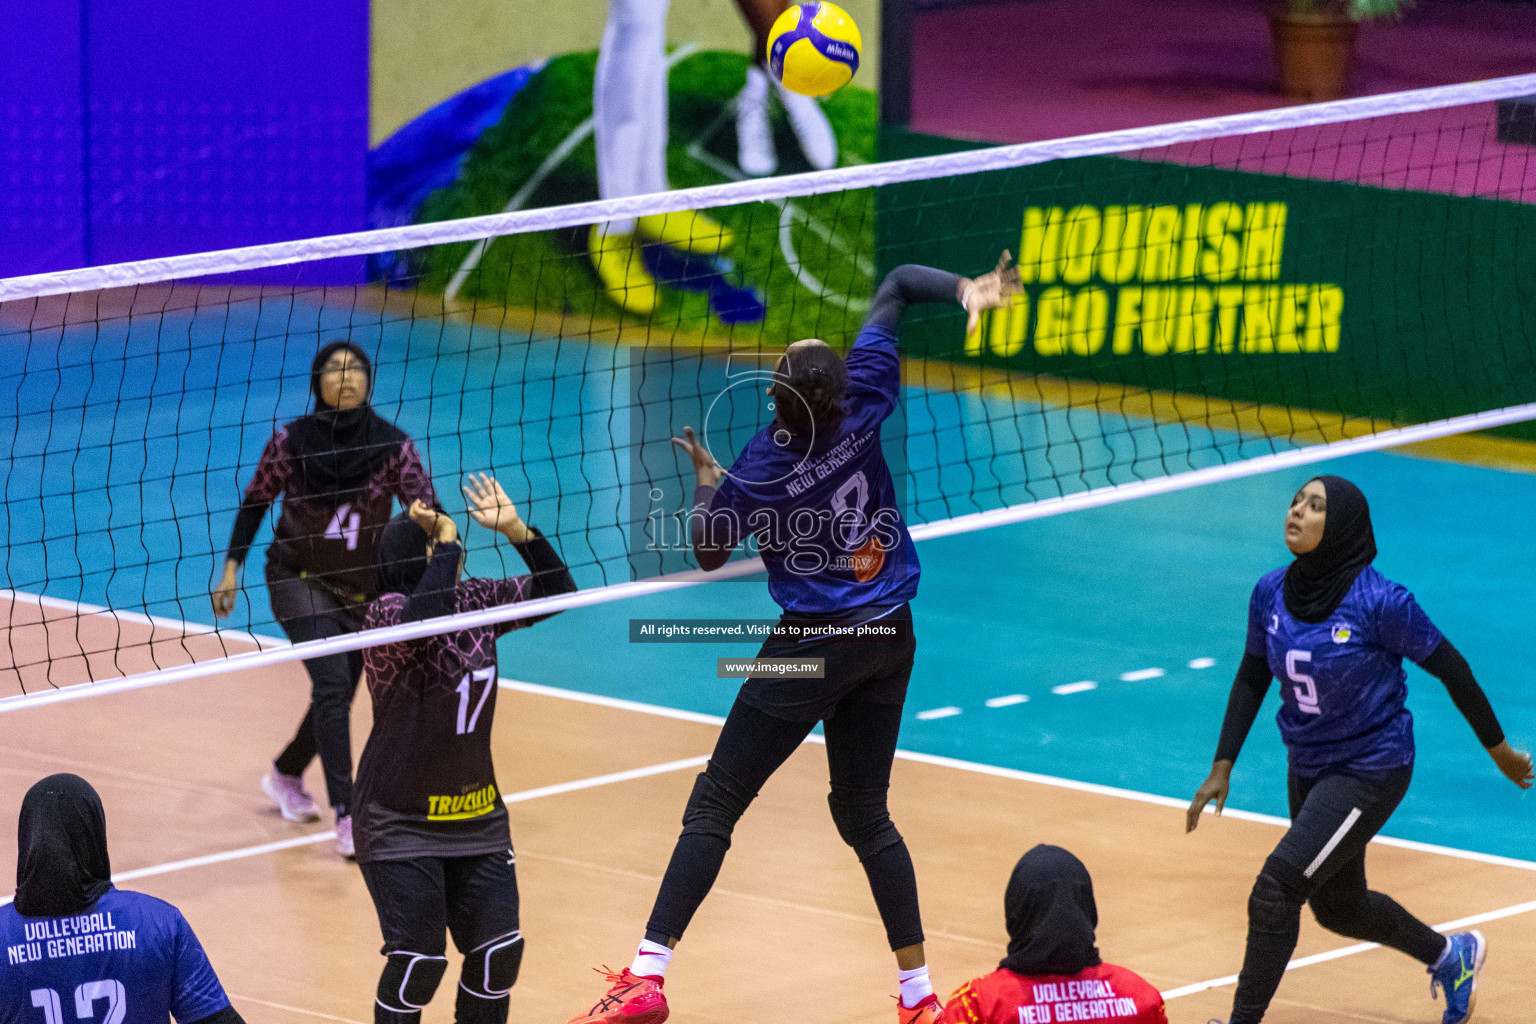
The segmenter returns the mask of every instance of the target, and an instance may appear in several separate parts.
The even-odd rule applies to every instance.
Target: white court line
[[[1071,683],[1058,685],[1051,688],[1052,693],[1058,695],[1070,695],[1094,690],[1098,688],[1098,684],[1093,681],[1085,680]]]
[[[90,614],[101,615],[116,620],[163,629],[188,635],[216,635],[252,645],[260,649],[292,646],[287,639],[255,634],[230,628],[223,628],[187,621],[110,608],[85,602],[63,599],[21,591],[0,588],[0,600],[69,612],[79,615]],[[59,620],[46,620],[32,625],[51,625]],[[163,642],[172,642],[175,638],[166,638]]]
[[[897,749],[896,759],[910,761],[1063,789],[1183,810],[1187,809],[1189,800],[1070,779],[914,751]],[[551,697],[703,724],[723,725],[723,717],[503,678],[498,681],[501,687]],[[1536,872],[1536,862],[1393,837],[1378,835],[1372,838],[1372,843],[1453,858]],[[1226,817],[1282,827],[1289,827],[1289,818],[1236,809],[1228,806],[1222,814]],[[806,742],[821,743],[823,738],[813,733]],[[1214,807],[1208,807],[1205,814],[1215,816]]]
[[[1496,910],[1473,915],[1433,926],[1436,932],[1449,933],[1479,924],[1536,911],[1536,901],[1529,901]],[[1380,948],[1380,943],[1360,943],[1291,960],[1286,967],[1287,971],[1350,956]],[[1237,983],[1238,975],[1230,975],[1161,992],[1165,1001]]]
[[[1521,405],[1374,433],[1159,477],[1100,487],[1071,494],[912,526],[909,531],[914,543],[1243,478],[1413,442],[1536,419],[1536,403]],[[421,638],[443,631],[446,616],[334,636],[277,649],[259,650],[92,683],[0,699],[0,713],[238,671]],[[742,558],[710,571],[693,569],[645,580],[614,584],[452,615],[456,628],[467,629],[654,594],[761,573],[764,567],[761,558]]]
[[[1215,659],[1208,657],[1202,657],[1193,659],[1188,662],[1189,669],[1201,670],[1213,667],[1216,663]]]
[[[1083,792],[1183,809],[1188,808],[1187,800],[910,751],[897,750],[897,758]],[[540,684],[502,678],[498,680],[500,687],[577,702],[709,725],[724,725],[723,717]],[[1536,862],[1387,836],[1377,834],[1371,843],[1536,872]],[[10,595],[49,607],[107,614],[147,621],[167,629],[206,633],[211,627],[113,611],[93,605],[11,591],[0,591],[0,595]],[[1236,819],[1288,827],[1289,819],[1230,807],[1222,813]],[[273,646],[287,642],[254,634],[238,634],[256,645]],[[101,683],[81,683],[79,687],[101,687]],[[821,738],[813,734],[807,742],[818,742]],[[1214,815],[1214,807],[1208,807],[1205,813]]]
[[[1121,681],[1130,682],[1144,681],[1165,676],[1166,670],[1154,667],[1122,673],[1119,677]]]
[[[247,1002],[295,1013],[337,1022],[341,1024],[365,1024],[353,1019],[325,1013],[318,1011],[276,1002],[234,992],[226,989],[226,995],[234,1002]]]
[[[651,704],[591,694],[585,692],[509,679],[501,677],[498,681],[500,687],[560,699],[703,724],[723,726],[725,717],[672,708]]]
[[[933,709],[916,712],[915,717],[921,721],[933,720],[956,716],[962,714],[962,708],[955,706],[946,706]]]
[[[1002,708],[1028,702],[1030,699],[1028,695],[1022,694],[1012,694],[990,698],[984,701],[985,706],[989,708]]]
[[[286,839],[115,873],[111,881],[117,883],[209,865],[254,857],[308,845],[319,844],[337,838],[334,829]],[[503,795],[504,803],[510,804],[668,773],[702,765],[708,761],[708,754],[692,757],[535,788]],[[10,903],[14,896],[0,897],[0,906]]]
[[[897,759],[1184,810],[1187,800],[898,749]],[[502,678],[500,687],[541,695],[704,724],[724,724],[720,717]],[[639,778],[706,764],[709,758],[703,755],[505,795],[504,800],[509,803]],[[258,855],[335,838],[331,831],[115,874],[114,882]],[[1371,843],[1536,872],[1536,862],[1376,835]],[[1434,927],[1443,933],[1536,910],[1536,900],[1453,920]],[[1380,948],[1377,944],[1361,943],[1290,961],[1287,971]],[[1168,990],[1162,996],[1168,1000],[1236,983],[1236,974]],[[1236,819],[1288,827],[1289,819],[1229,808],[1223,813]],[[805,742],[824,743],[824,738],[813,734]],[[6,896],[0,906],[12,900]]]

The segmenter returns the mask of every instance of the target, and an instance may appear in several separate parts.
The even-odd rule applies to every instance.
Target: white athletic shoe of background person
[[[774,174],[778,164],[769,118],[769,93],[774,91],[785,110],[802,151],[813,169],[822,170],[837,166],[837,141],[827,118],[817,99],[789,91],[757,64],[748,68],[745,86],[736,99],[736,123],[738,143],[738,165],[748,176],[759,177]]]
[[[275,762],[264,776],[261,783],[263,791],[276,805],[284,819],[291,822],[302,823],[317,821],[320,816],[311,795],[305,787],[301,776],[290,776],[280,772]]]
[[[667,75],[665,45],[668,0],[609,0],[607,21],[596,67],[593,102],[599,197],[612,199],[667,191],[666,158],[668,135]],[[627,311],[643,315],[652,312],[658,299],[655,281],[641,261],[639,239],[660,242],[685,251],[712,255],[730,246],[731,232],[700,212],[686,211],[614,220],[593,226],[589,234],[589,254],[598,277],[610,297]]]

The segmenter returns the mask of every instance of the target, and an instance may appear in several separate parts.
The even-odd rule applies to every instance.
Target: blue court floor
[[[564,339],[502,345],[456,325],[387,323],[359,329],[350,310],[268,301],[32,337],[26,362],[0,374],[0,442],[12,441],[14,456],[3,471],[7,587],[211,623],[206,595],[242,488],[274,424],[305,412],[309,356],[341,327],[380,353],[376,405],[420,440],[446,507],[461,509],[457,483],[465,471],[495,470],[533,523],[555,530],[583,588],[632,578],[626,517],[636,481],[627,448],[643,439],[655,446],[641,461],[680,495],[684,477],[665,449],[665,435],[700,415],[716,369],[694,363],[664,379],[674,404],[653,403],[631,416],[639,371],[625,350]],[[920,544],[924,580],[915,607],[919,646],[902,744],[912,750],[1185,798],[1205,776],[1243,636],[1247,597],[1258,576],[1286,560],[1280,524],[1291,495],[1307,471],[1249,479]],[[1382,571],[1413,589],[1427,612],[1468,657],[1515,744],[1536,742],[1536,692],[1529,683],[1533,649],[1536,477],[1379,453],[1338,460],[1325,468],[1356,480],[1372,502]],[[1269,449],[1216,434],[910,389],[905,420],[913,518],[923,520],[1217,462]],[[714,677],[716,657],[751,654],[751,647],[628,643],[629,618],[774,616],[763,584],[750,581],[708,584],[667,595],[569,612],[504,640],[500,670],[513,679],[722,715],[735,687]],[[1420,754],[1415,786],[1386,831],[1394,836],[1525,858],[1536,849],[1536,800],[1499,776],[1435,680],[1409,667]],[[1232,806],[1284,815],[1284,757],[1272,720],[1274,696],[1235,772]],[[234,626],[274,634],[255,554]],[[516,558],[471,526],[471,573],[517,573]],[[720,436],[742,439],[763,413],[747,401]]]

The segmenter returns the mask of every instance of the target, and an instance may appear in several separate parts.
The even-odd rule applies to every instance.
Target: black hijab
[[[1082,862],[1067,850],[1052,845],[1037,845],[1018,860],[1005,892],[1005,914],[1009,936],[1008,955],[999,965],[1024,976],[1073,975],[1102,962],[1094,942],[1097,916],[1091,877]]]
[[[361,489],[373,474],[407,438],[406,434],[376,414],[366,398],[355,409],[339,410],[325,402],[321,394],[320,381],[325,365],[336,352],[346,350],[360,364],[368,379],[370,397],[373,383],[373,367],[366,353],[348,339],[329,343],[319,350],[311,367],[311,388],[315,402],[315,411],[290,423],[287,430],[307,492],[313,496],[344,495]]]
[[[88,782],[74,774],[53,774],[32,786],[23,800],[19,818],[17,880],[14,906],[26,917],[47,917],[77,914],[86,911],[111,887],[104,810],[98,795]]]
[[[379,593],[413,594],[426,570],[428,539],[426,532],[405,513],[400,513],[389,520],[383,529],[375,548]]]
[[[1294,618],[1307,623],[1322,623],[1337,609],[1360,572],[1372,562],[1377,553],[1367,501],[1362,492],[1349,481],[1333,474],[1312,478],[1323,484],[1326,498],[1326,518],[1322,537],[1316,549],[1297,557],[1286,570],[1283,586],[1283,598],[1287,610]]]

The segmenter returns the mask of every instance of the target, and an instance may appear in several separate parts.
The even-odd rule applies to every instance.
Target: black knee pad
[[[378,984],[377,999],[380,1006],[392,1012],[405,1014],[416,1013],[430,1001],[446,971],[448,961],[442,956],[431,956],[403,951],[393,951],[386,954],[386,963]]]
[[[735,826],[745,812],[755,794],[745,794],[734,780],[710,762],[704,771],[698,775],[686,806],[683,818],[684,833],[704,834],[729,842]]]
[[[480,999],[499,999],[505,997],[517,980],[524,949],[524,941],[520,931],[515,930],[483,943],[466,953],[461,972],[460,986],[463,990]]]
[[[1249,916],[1251,926],[1262,931],[1290,929],[1292,920],[1299,920],[1300,906],[1306,902],[1307,890],[1306,881],[1302,873],[1287,863],[1271,855],[1267,860],[1255,882],[1249,898]]]
[[[833,790],[828,797],[829,809],[840,836],[855,852],[862,862],[902,840],[889,815],[884,791],[844,792]]]

